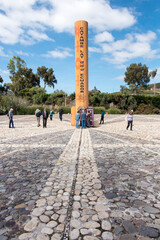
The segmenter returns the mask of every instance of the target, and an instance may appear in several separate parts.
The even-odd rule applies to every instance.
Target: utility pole
[[[65,108],[66,106],[66,92],[65,94]]]
[[[155,94],[155,89],[156,85],[154,81],[154,96]]]

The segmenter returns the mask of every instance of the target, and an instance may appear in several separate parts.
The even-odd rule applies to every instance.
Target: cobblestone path
[[[15,129],[4,129],[0,131],[4,133],[0,143],[1,150],[0,169],[0,240],[60,240],[64,239],[73,240],[144,240],[155,239],[160,240],[160,152],[159,148],[160,138],[157,130],[160,126],[159,116],[135,116],[133,132],[125,130],[124,116],[107,116],[107,123],[95,129],[75,129],[70,126],[69,116],[65,116],[63,124],[55,117],[54,122],[48,122],[48,129],[36,128],[33,119],[28,123],[22,118],[20,127]]]

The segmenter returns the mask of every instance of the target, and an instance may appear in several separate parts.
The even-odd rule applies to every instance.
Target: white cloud
[[[0,46],[0,56],[3,57],[8,57],[8,55],[4,53],[4,48]]]
[[[8,70],[4,70],[0,69],[0,73],[3,75],[7,75],[8,76],[9,75],[9,71]]]
[[[20,50],[21,51],[15,51],[18,55],[25,56],[29,56],[29,53],[24,52]]]
[[[122,66],[124,65],[124,63],[132,59],[139,58],[139,57],[151,59],[154,58],[159,58],[158,51],[159,50],[156,50],[152,49],[152,41],[156,39],[156,34],[153,32],[149,31],[145,34],[127,34],[125,39],[112,42],[108,43],[99,43],[99,44],[102,48],[103,52],[106,56],[103,58],[107,61],[113,63],[111,64],[116,64]]]
[[[96,43],[107,42],[113,42],[114,40],[114,38],[111,33],[105,31],[105,32],[97,34],[95,37],[95,41]]]
[[[51,40],[45,32],[48,28],[52,29],[57,32],[65,32],[74,33],[74,25],[75,21],[82,19],[88,21],[89,27],[96,31],[120,30],[132,26],[136,21],[135,17],[132,14],[127,8],[114,8],[114,9],[110,6],[109,1],[101,0],[56,0],[17,0],[16,3],[12,0],[0,0],[0,10],[1,8],[0,17],[0,41],[6,44],[14,44],[19,42],[23,44],[32,44],[36,41]]]
[[[149,42],[156,39],[157,38],[155,33],[151,31],[149,31],[145,34],[135,34],[135,38],[140,42]]]
[[[118,76],[113,79],[114,80],[124,81],[124,75],[120,75],[122,76]]]
[[[69,52],[71,52],[71,49],[67,48],[63,48],[61,49],[57,49],[53,51],[48,51],[47,54],[42,55],[45,57],[58,58],[63,59],[68,57],[72,57],[73,55]]]
[[[100,53],[101,51],[101,49],[100,48],[92,47],[88,47],[88,51],[91,52]]]
[[[34,30],[28,30],[28,32],[27,32],[29,36],[31,36],[32,39],[39,41],[43,40],[47,40],[54,41],[54,40],[50,38],[44,33]]]

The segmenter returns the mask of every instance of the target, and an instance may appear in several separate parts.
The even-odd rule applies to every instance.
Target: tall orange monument
[[[79,108],[87,108],[89,104],[88,89],[88,22],[80,20],[80,21],[75,22],[75,83],[76,87],[75,91],[76,95],[75,99],[76,101],[76,106],[71,107],[71,125],[74,126],[76,125],[76,114]]]

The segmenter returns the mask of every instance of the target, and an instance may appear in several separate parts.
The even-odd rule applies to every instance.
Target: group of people
[[[83,128],[90,127],[90,122],[91,118],[90,120],[91,116],[90,113],[85,110],[78,110],[76,114],[76,128],[78,128],[80,124],[82,127]]]
[[[50,115],[50,120],[52,121],[53,114],[53,110],[51,109],[50,108],[50,112],[49,114],[46,108],[43,109],[45,110],[43,110],[41,115],[41,111],[38,109],[36,109],[35,114],[37,118],[37,127],[41,126],[40,125],[40,118],[42,114],[43,122],[43,128],[46,128],[47,126],[47,120]],[[59,113],[59,117],[62,122],[63,110],[60,106]]]
[[[78,110],[77,114],[76,115],[76,128],[78,128],[81,124],[82,128],[90,127],[91,123],[91,117],[90,112],[88,112],[85,110]],[[41,126],[40,125],[40,118],[42,114],[43,122],[43,128],[46,128],[47,126],[47,120],[50,115],[50,120],[52,120],[53,114],[53,110],[51,109],[49,114],[45,107],[41,115],[41,111],[38,109],[36,109],[35,113],[37,120],[37,127]],[[130,110],[127,115],[126,119],[127,121],[127,125],[126,129],[128,130],[129,126],[131,131],[132,131],[133,123],[133,110]],[[13,109],[11,108],[8,113],[7,115],[9,119],[9,128],[16,128],[14,127],[13,116]],[[101,111],[101,116],[99,125],[100,124],[104,124],[104,118],[105,112],[103,111]],[[59,111],[59,116],[61,122],[62,120],[63,113],[64,113],[62,108],[60,108]]]
[[[82,126],[82,128],[84,128],[89,127],[90,129],[91,121],[91,115],[89,111],[88,113],[86,109],[83,110],[78,110],[76,116],[76,128],[79,128],[77,127]],[[100,124],[104,124],[104,118],[105,112],[103,111],[101,111],[101,116],[99,125]]]

